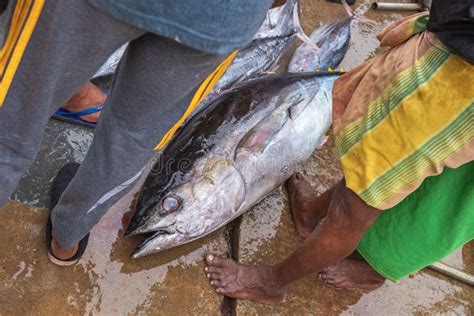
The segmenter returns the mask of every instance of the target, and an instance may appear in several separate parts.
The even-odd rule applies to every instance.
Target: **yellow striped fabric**
[[[403,18],[397,21],[390,25],[379,34],[377,36],[381,43],[379,44],[382,46],[388,46],[392,47],[400,44],[406,41],[414,35],[421,32],[425,30],[428,23],[429,17],[429,13],[425,11]]]
[[[441,171],[447,160],[474,143],[474,66],[458,56],[440,48],[433,46],[409,68],[399,73],[391,83],[381,92],[379,97],[367,105],[367,110],[364,115],[342,129],[336,137],[336,145],[344,173],[347,186],[362,198],[367,204],[380,209],[386,209],[394,206],[419,185],[422,179]],[[457,161],[458,166],[469,161]]]
[[[203,101],[207,95],[211,92],[217,83],[230,65],[237,54],[237,51],[234,51],[218,65],[214,71],[204,80],[196,91],[187,109],[183,115],[163,137],[154,150],[161,150],[167,145],[174,135],[179,128],[192,113],[194,111],[201,101]]]
[[[7,94],[23,56],[26,48],[37,23],[44,5],[44,0],[18,0],[14,11],[6,40],[0,52],[0,108],[2,107]]]

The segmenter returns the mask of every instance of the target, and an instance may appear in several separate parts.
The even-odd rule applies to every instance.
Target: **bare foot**
[[[290,209],[292,213],[294,224],[299,235],[306,238],[310,235],[320,220],[326,216],[326,207],[320,207],[319,197],[309,183],[298,173],[296,173],[285,183],[288,191],[290,203]]]
[[[215,288],[217,293],[223,295],[240,299],[251,300],[267,304],[277,304],[284,300],[286,289],[282,286],[277,284],[277,278],[273,275],[273,271],[268,266],[247,266],[239,264],[230,259],[220,258],[210,255],[206,255],[206,261],[207,265],[204,269],[207,277],[210,279],[210,284]]]
[[[58,259],[63,260],[67,260],[73,257],[77,253],[79,248],[79,244],[76,245],[69,249],[64,249],[59,246],[53,238],[51,241],[51,249],[54,256]]]
[[[330,286],[341,289],[361,289],[367,291],[372,291],[382,286],[386,279],[383,277],[374,270],[370,266],[366,261],[354,259],[344,259],[337,264],[327,268],[320,273],[320,279]]]
[[[81,111],[104,103],[107,97],[99,88],[90,82],[88,82],[67,101],[61,108],[73,112]],[[89,122],[98,122],[100,115],[100,111],[92,114],[81,116],[81,120],[82,119]]]

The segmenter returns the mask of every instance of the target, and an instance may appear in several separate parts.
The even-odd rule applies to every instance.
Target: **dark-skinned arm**
[[[326,216],[307,239],[285,260],[274,267],[274,272],[277,276],[281,286],[286,286],[292,282],[314,273],[318,272],[327,267],[336,263],[350,255],[356,248],[363,236],[376,220],[381,211],[368,205],[353,192],[346,187],[344,180],[337,184]]]

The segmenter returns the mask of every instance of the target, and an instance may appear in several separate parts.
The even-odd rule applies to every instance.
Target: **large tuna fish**
[[[301,44],[296,50],[291,59],[288,68],[288,72],[306,72],[320,70],[325,71],[329,68],[335,68],[343,59],[348,49],[350,41],[350,33],[351,23],[354,18],[363,19],[353,13],[350,7],[343,1],[344,6],[349,17],[340,22],[323,25],[316,29],[309,37],[313,41],[316,46],[305,43]]]
[[[226,92],[193,117],[163,151],[144,184],[138,200],[137,208],[126,234],[153,233],[134,252],[133,257],[139,257],[168,249],[202,237],[225,225],[245,212],[289,178],[298,164],[308,158],[320,143],[331,123],[332,101],[332,86],[338,74],[305,73],[297,74],[271,75],[251,81]]]

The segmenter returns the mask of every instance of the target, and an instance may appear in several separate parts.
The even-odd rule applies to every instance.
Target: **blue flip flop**
[[[88,127],[92,128],[96,128],[97,123],[93,122],[89,122],[80,118],[83,116],[99,112],[103,109],[103,104],[93,107],[88,108],[84,110],[74,112],[61,108],[60,108],[53,114],[52,118],[58,120],[64,121],[70,123]],[[109,90],[105,88],[101,90],[109,97]]]

